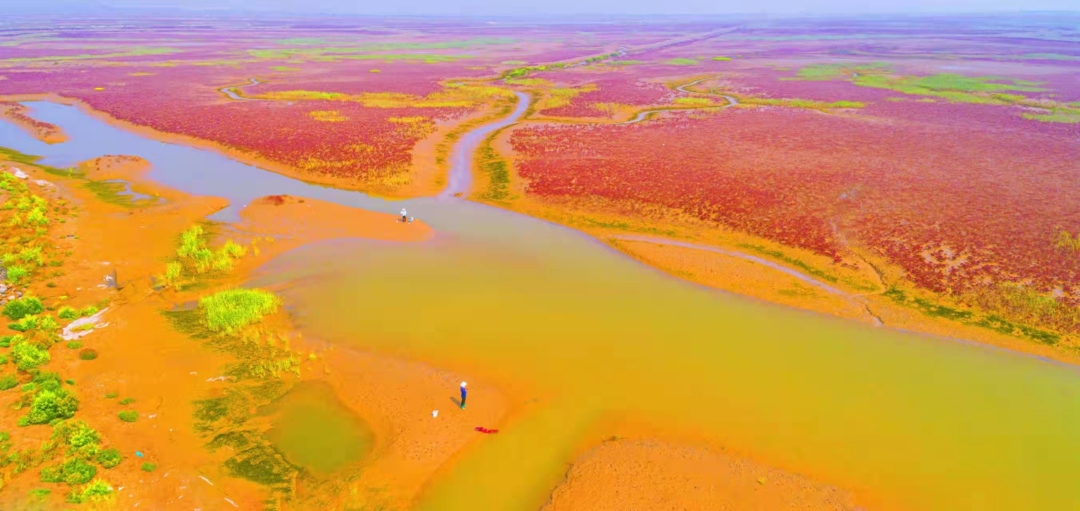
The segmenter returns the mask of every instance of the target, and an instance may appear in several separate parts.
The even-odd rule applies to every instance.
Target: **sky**
[[[378,15],[392,14],[413,15],[519,15],[540,14],[549,15],[598,14],[621,15],[660,14],[733,14],[752,13],[775,14],[821,14],[983,12],[1080,10],[1080,0],[756,0],[752,1],[712,0],[396,0],[390,1],[360,0],[32,0],[0,0],[0,4],[12,3],[3,9],[8,12],[84,12],[110,8],[169,9],[181,8],[187,10]]]

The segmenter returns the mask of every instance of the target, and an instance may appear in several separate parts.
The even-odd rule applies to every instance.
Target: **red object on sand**
[[[493,434],[498,433],[498,429],[488,429],[481,427],[476,427],[475,430],[482,433],[489,434]]]

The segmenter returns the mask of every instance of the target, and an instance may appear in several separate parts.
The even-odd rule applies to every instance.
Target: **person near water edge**
[[[466,390],[467,382],[462,381],[460,388],[461,396],[461,400],[460,405],[461,409],[465,409],[466,405],[467,389]]]
[[[405,208],[404,207],[401,211],[401,218],[403,223],[407,223],[407,213]]]

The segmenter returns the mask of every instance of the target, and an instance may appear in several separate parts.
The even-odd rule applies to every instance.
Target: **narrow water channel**
[[[426,199],[392,202],[293,180],[201,150],[153,141],[112,127],[69,106],[33,102],[36,117],[63,127],[71,141],[51,146],[36,141],[10,124],[0,122],[0,146],[47,157],[44,163],[61,166],[105,154],[129,154],[145,158],[155,165],[150,178],[187,192],[226,197],[235,204],[215,217],[228,222],[250,199],[269,194],[291,194],[392,213],[404,206],[440,232],[433,241],[415,245],[345,239],[305,246],[280,256],[260,270],[254,285],[286,284],[283,294],[304,334],[347,346],[399,354],[463,372],[474,371],[496,380],[526,382],[540,398],[523,415],[467,453],[422,502],[423,509],[526,509],[538,507],[564,471],[571,450],[596,419],[622,413],[697,432],[781,466],[879,496],[912,509],[951,510],[1080,509],[1080,494],[1073,489],[1080,467],[1080,374],[1073,368],[1005,351],[873,328],[765,304],[683,283],[638,263],[577,232],[539,220],[460,200]],[[485,396],[470,393],[470,408]]]

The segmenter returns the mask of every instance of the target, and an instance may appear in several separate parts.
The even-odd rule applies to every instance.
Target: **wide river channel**
[[[423,509],[516,510],[538,508],[564,473],[572,452],[592,426],[610,416],[629,416],[681,431],[692,431],[766,461],[875,496],[910,509],[950,510],[1080,510],[1080,375],[1076,368],[1006,351],[856,324],[757,302],[682,282],[639,264],[580,233],[551,223],[450,197],[391,201],[304,183],[195,148],[159,142],[115,128],[71,106],[33,102],[33,116],[64,128],[71,140],[54,146],[38,142],[8,123],[0,122],[0,146],[43,157],[46,165],[63,166],[107,154],[138,155],[154,164],[149,178],[189,193],[225,197],[234,204],[213,219],[230,222],[240,207],[263,195],[288,194],[391,213],[404,208],[439,231],[429,243],[404,244],[348,239],[305,246],[282,255],[259,270],[253,285],[284,284],[282,295],[305,334],[344,346],[390,353],[536,390],[539,399],[465,455],[424,497]],[[468,153],[484,133],[465,136],[455,151]],[[454,166],[469,165],[469,157],[454,157]],[[470,405],[485,398],[471,392]]]

